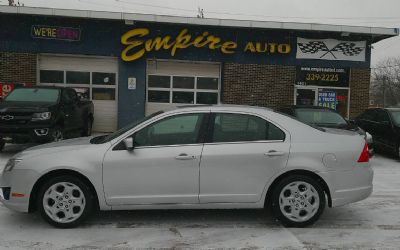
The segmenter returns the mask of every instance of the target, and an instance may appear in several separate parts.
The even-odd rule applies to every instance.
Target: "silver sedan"
[[[55,226],[65,228],[77,226],[95,210],[166,209],[194,209],[271,208],[276,217],[286,226],[304,227],[311,224],[317,220],[326,206],[335,207],[364,199],[371,194],[373,173],[369,163],[368,148],[364,138],[353,132],[333,129],[318,129],[268,109],[255,107],[218,105],[187,107],[147,117],[109,135],[68,140],[30,148],[12,157],[6,165],[0,179],[0,199],[6,207],[23,213],[38,210],[46,221]]]

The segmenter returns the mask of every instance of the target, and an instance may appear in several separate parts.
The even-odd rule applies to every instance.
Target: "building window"
[[[78,95],[81,99],[94,100],[116,100],[116,85],[117,77],[116,73],[104,72],[94,72],[74,71],[52,70],[40,70],[40,75],[39,77],[41,85],[57,86],[64,87],[69,87],[75,89]]]
[[[40,70],[40,82],[43,83],[64,83],[64,71],[54,70]]]
[[[162,75],[148,75],[148,79],[147,84],[148,88],[147,93],[147,101],[151,103],[185,104],[217,104],[219,99],[219,79],[211,77],[182,76]]]

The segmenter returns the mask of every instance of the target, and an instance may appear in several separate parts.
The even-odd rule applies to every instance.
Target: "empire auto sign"
[[[174,57],[178,50],[182,50],[190,48],[206,48],[212,51],[219,51],[223,54],[233,54],[240,50],[246,53],[261,53],[285,55],[289,54],[292,50],[290,43],[268,42],[256,42],[250,41],[246,42],[244,47],[241,49],[236,41],[226,40],[205,30],[202,34],[195,36],[189,32],[189,30],[185,28],[176,36],[167,35],[163,36],[158,36],[151,38],[150,30],[146,28],[137,28],[129,31],[122,35],[121,39],[121,43],[126,46],[121,53],[121,59],[128,62],[130,61],[134,61],[142,57],[148,52],[164,50],[169,52],[172,57]]]

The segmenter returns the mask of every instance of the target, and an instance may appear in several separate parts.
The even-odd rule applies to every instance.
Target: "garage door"
[[[116,130],[117,126],[117,102],[118,62],[116,58],[108,58],[68,56],[40,55],[39,60],[39,67],[38,84],[49,86],[61,86],[74,88],[83,99],[93,100],[94,106],[94,119],[93,130],[99,132],[111,132]]]
[[[149,60],[147,63],[147,84],[146,115],[162,110],[164,111],[173,109],[181,105],[218,104],[220,99],[220,65],[212,63],[186,62]]]

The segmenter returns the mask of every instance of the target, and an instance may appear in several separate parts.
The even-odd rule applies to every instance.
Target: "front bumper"
[[[46,124],[41,124],[43,125],[38,125],[30,127],[18,127],[0,126],[0,139],[4,140],[7,143],[22,143],[35,142],[39,143],[48,142],[52,140],[51,135],[53,128]]]
[[[20,212],[29,212],[29,206],[30,194],[33,187],[34,183],[38,176],[36,172],[32,170],[25,170],[15,169],[10,172],[4,172],[0,177],[0,201],[8,208]]]
[[[365,199],[370,196],[373,190],[373,171],[369,163],[362,163],[360,164],[356,164],[352,170],[348,171],[332,171],[321,173],[323,177],[327,182],[329,187],[332,201],[332,207],[342,206],[347,204],[352,203]]]

